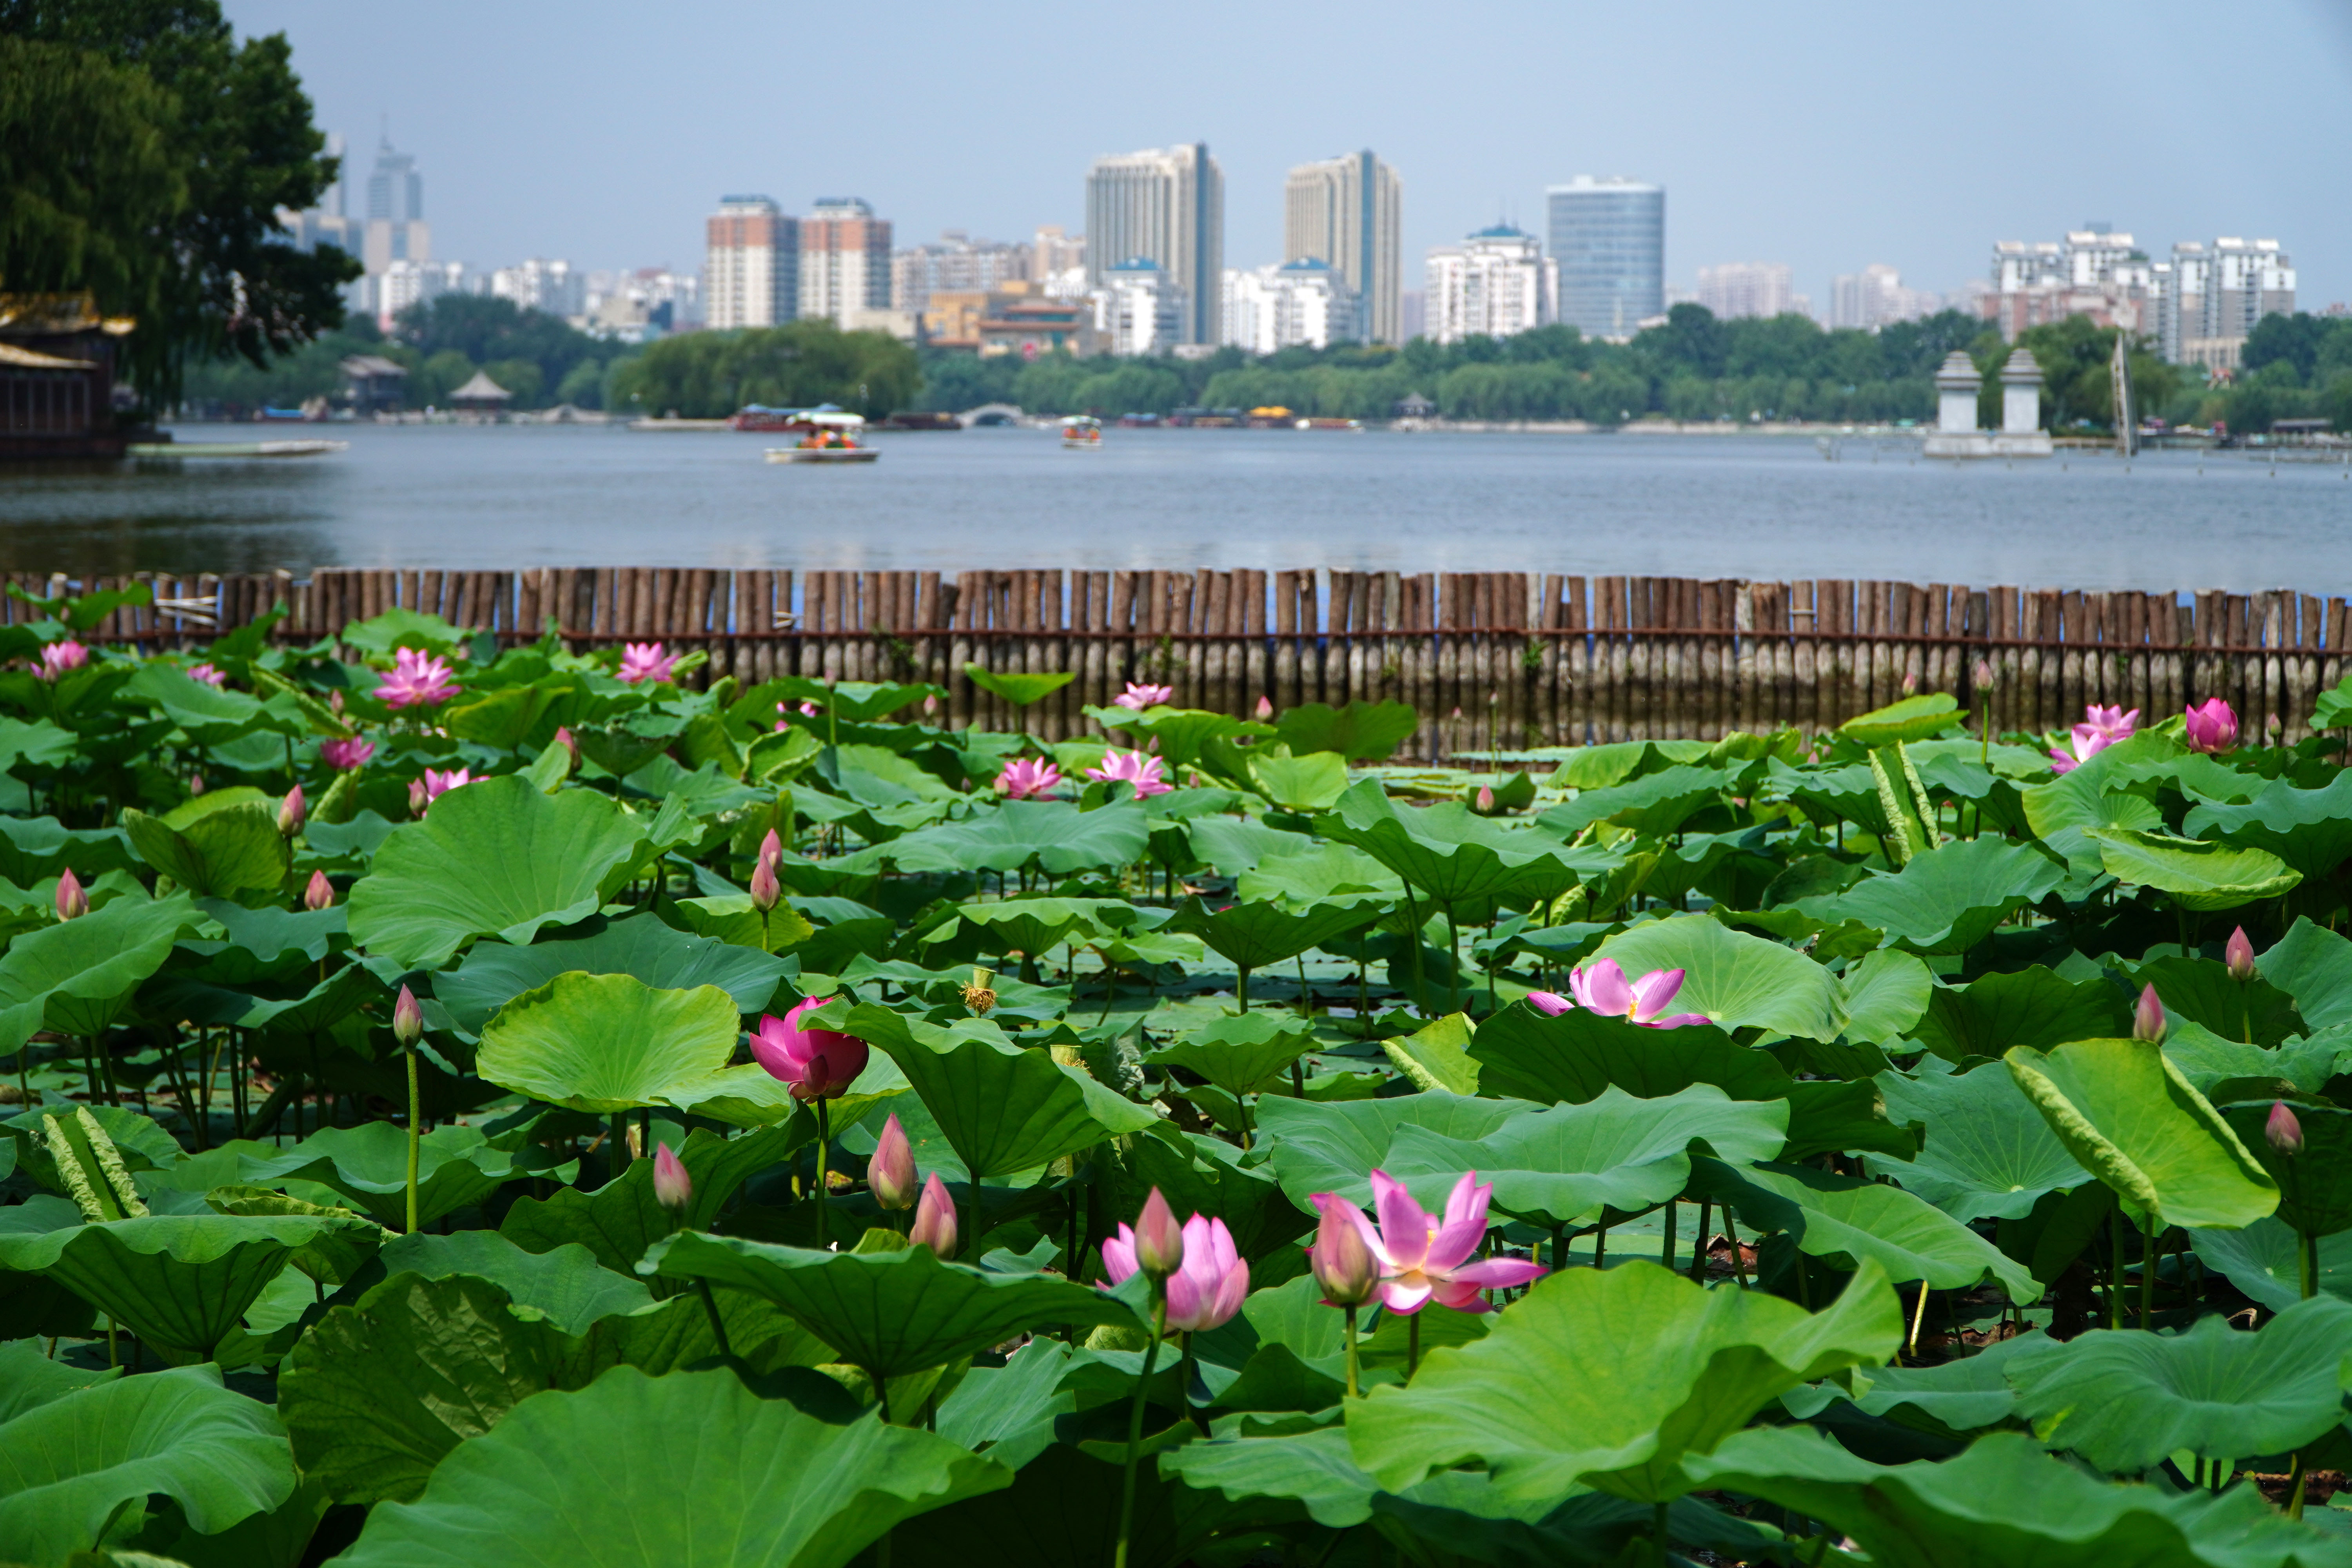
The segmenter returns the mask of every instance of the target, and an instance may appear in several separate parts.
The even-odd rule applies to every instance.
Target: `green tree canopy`
[[[828,401],[875,417],[910,405],[919,380],[915,350],[880,331],[842,331],[828,320],[811,319],[772,329],[698,332],[664,339],[625,363],[610,384],[614,408],[696,417],[722,417],[751,403],[777,406],[811,406]]]

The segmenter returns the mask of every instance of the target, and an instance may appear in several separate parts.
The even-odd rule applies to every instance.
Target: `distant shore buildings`
[[[1402,182],[1394,170],[1368,149],[1357,153],[1293,167],[1286,174],[1284,203],[1284,266],[1319,262],[1357,309],[1356,321],[1334,323],[1333,339],[1393,344],[1406,341],[1402,329]]]
[[[2077,316],[2152,337],[2165,360],[2223,372],[2236,369],[2246,339],[2263,316],[2294,310],[2296,278],[2291,260],[2274,238],[2176,242],[2167,258],[2158,260],[2137,244],[2134,235],[2093,222],[2054,242],[2000,241],[1993,247],[1989,289],[1979,296],[1980,313],[2011,341],[2027,329]]]
[[[1175,305],[1179,345],[1213,345],[1218,342],[1223,260],[1224,175],[1204,142],[1097,158],[1087,172],[1085,198],[1087,221],[1084,264],[1088,285],[1097,289],[1110,289],[1114,268],[1125,271],[1131,285],[1137,262],[1148,263],[1160,273],[1157,296]]]
[[[1587,337],[1617,340],[1632,337],[1644,323],[1664,314],[1664,189],[1658,185],[1622,177],[1580,176],[1546,190],[1548,252],[1559,269],[1558,320],[1576,327]]]
[[[1474,336],[1507,337],[1559,320],[1559,268],[1534,237],[1501,224],[1474,233],[1457,245],[1433,248],[1428,255],[1423,299],[1425,335],[1433,342],[1449,344]]]

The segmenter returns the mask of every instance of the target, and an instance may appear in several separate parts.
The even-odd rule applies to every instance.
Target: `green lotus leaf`
[[[88,1037],[109,1026],[130,1004],[139,985],[163,967],[181,932],[196,925],[201,917],[182,897],[152,901],[119,897],[75,920],[40,928],[16,937],[0,958],[0,1050],[14,1051],[44,1027]]]
[[[0,1343],[0,1426],[37,1407],[91,1385],[114,1380],[124,1373],[122,1368],[88,1369],[51,1359],[33,1339],[21,1339]]]
[[[1419,714],[1408,704],[1393,701],[1369,702],[1358,699],[1339,709],[1317,701],[1286,708],[1276,721],[1276,735],[1296,755],[1331,752],[1351,761],[1381,761],[1419,727]]]
[[[604,1268],[633,1279],[635,1263],[678,1223],[659,1203],[653,1187],[654,1163],[635,1160],[617,1181],[605,1182],[593,1193],[561,1187],[545,1201],[527,1195],[517,1200],[501,1222],[499,1233],[530,1253],[547,1253],[575,1243],[584,1247]],[[795,1142],[782,1128],[768,1128],[725,1139],[701,1128],[691,1131],[677,1151],[693,1185],[682,1223],[692,1228],[711,1228],[730,1198],[751,1174],[778,1163]]]
[[[2036,964],[2017,972],[1989,973],[1962,987],[1938,986],[1930,994],[1928,1011],[1915,1027],[1914,1037],[1943,1058],[1956,1063],[1971,1057],[1999,1058],[2014,1046],[2046,1047],[2081,1039],[2113,1037],[2129,1026],[2129,1006],[2123,994],[2103,979],[2072,983]]]
[[[1255,1259],[1300,1231],[1300,1216],[1287,1205],[1278,1201],[1282,1193],[1271,1171],[1260,1163],[1244,1164],[1244,1153],[1220,1138],[1181,1131],[1171,1123],[1161,1122],[1129,1141],[1122,1163],[1122,1173],[1129,1178],[1120,1209],[1139,1211],[1146,1194],[1157,1186],[1176,1214],[1203,1214],[1224,1221],[1242,1256]]]
[[[1276,898],[1298,906],[1338,896],[1363,893],[1396,896],[1403,891],[1403,879],[1366,854],[1347,845],[1318,845],[1302,848],[1299,835],[1278,835],[1284,845],[1268,844],[1236,878],[1235,896],[1244,901]],[[1257,826],[1232,818],[1213,817],[1190,824],[1196,850],[1223,872],[1227,863],[1201,848],[1202,828],[1213,823],[1222,826]],[[1275,830],[1265,830],[1271,839]]]
[[[852,680],[823,681],[804,677],[787,677],[772,683],[772,689],[793,702],[809,701],[849,722],[868,723],[885,719],[891,713],[932,696],[946,695],[938,686],[924,683],[869,682]]]
[[[1708,1290],[1654,1264],[1639,1260],[1609,1269],[1571,1269],[1547,1276],[1505,1312],[1493,1332],[1474,1343],[1429,1354],[1410,1385],[1381,1387],[1346,1411],[1350,1452],[1357,1465],[1391,1492],[1412,1486],[1432,1473],[1468,1462],[1482,1465],[1504,1497],[1554,1499],[1578,1486],[1655,1504],[1695,1489],[1685,1460],[1716,1447],[1778,1394],[1838,1370],[1887,1360],[1904,1333],[1900,1304],[1878,1268],[1864,1262],[1837,1300],[1817,1315],[1762,1291]]]
[[[1074,672],[1029,673],[1022,672],[994,672],[975,662],[965,662],[964,672],[973,684],[1017,707],[1029,706],[1067,685],[1076,678]]]
[[[1165,760],[1171,773],[1201,762],[1215,742],[1237,736],[1270,737],[1276,733],[1272,726],[1204,710],[1162,706],[1142,710],[1087,705],[1083,711],[1104,728],[1123,732],[1130,745],[1153,751]]]
[[[496,1231],[470,1230],[444,1235],[419,1233],[388,1240],[376,1256],[384,1276],[411,1273],[431,1280],[466,1274],[497,1284],[513,1301],[540,1314],[563,1333],[580,1334],[601,1318],[639,1310],[653,1304],[646,1284],[634,1274],[604,1268],[588,1247],[567,1243],[538,1254],[523,1249],[516,1241]]]
[[[2169,954],[2134,964],[2116,965],[2133,993],[2148,984],[2155,985],[2169,1022],[2191,1021],[2223,1039],[2270,1047],[2309,1032],[2290,994],[2259,975],[2242,984],[2231,976],[2225,963],[2210,959]]]
[[[232,897],[239,892],[274,890],[283,886],[290,861],[287,842],[277,827],[277,805],[255,790],[221,791],[197,797],[188,806],[217,805],[182,819],[187,806],[161,818],[127,807],[121,813],[122,827],[142,857],[160,873],[194,895]]]
[[[1631,979],[1661,969],[1684,969],[1684,983],[1668,1005],[1671,1012],[1700,1014],[1725,1029],[1752,1026],[1819,1040],[1835,1040],[1848,1021],[1843,994],[1834,976],[1816,962],[1783,944],[1735,931],[1706,915],[1675,917],[1636,926],[1602,942],[1595,957],[1614,959]]]
[[[838,1028],[864,1039],[896,1061],[974,1181],[1032,1171],[1117,1135],[1141,1131],[1157,1121],[1156,1114],[1112,1091],[1084,1072],[1057,1064],[1046,1050],[1016,1047],[986,1020],[970,1020],[946,1028],[866,1003],[835,1022],[831,1006],[804,1026]]]
[[[1974,1353],[1951,1362],[1924,1366],[1891,1366],[1874,1369],[1868,1374],[1868,1388],[1853,1401],[1864,1413],[1951,1438],[2006,1421],[2013,1413],[2017,1399],[2005,1373],[2012,1360],[2053,1343],[2039,1329],[1993,1342]]]
[[[2109,826],[2091,831],[2105,869],[2123,882],[2147,887],[2170,895],[2182,908],[2200,911],[2226,910],[2284,894],[2302,882],[2303,876],[2269,851]]]
[[[2139,1473],[2184,1450],[2207,1459],[2233,1460],[2294,1451],[2339,1424],[2344,1413],[2338,1365],[2352,1350],[2352,1303],[2325,1296],[2291,1306],[2253,1332],[2238,1331],[2220,1316],[2205,1317],[2179,1336],[2100,1330],[2011,1359],[2006,1373],[2017,1394],[2017,1409],[2046,1447],[2074,1452],[2110,1473]]]
[[[1167,1450],[1160,1458],[1160,1472],[1196,1490],[1214,1491],[1236,1505],[1268,1497],[1296,1500],[1316,1523],[1341,1531],[1370,1520],[1380,1487],[1354,1463],[1345,1428],[1334,1426],[1279,1436],[1212,1437]]]
[[[689,1103],[732,1058],[740,1037],[740,1015],[729,993],[708,984],[689,990],[656,989],[627,974],[564,973],[508,1003],[483,1031],[476,1069],[486,1080],[551,1103],[596,1115],[656,1105]]]
[[[1260,1131],[1272,1150],[1271,1163],[1286,1196],[1303,1211],[1313,1212],[1312,1194],[1328,1191],[1356,1194],[1360,1202],[1370,1203],[1369,1172],[1380,1164],[1401,1128],[1410,1123],[1454,1138],[1475,1142],[1489,1134],[1515,1114],[1538,1108],[1523,1101],[1481,1099],[1434,1091],[1392,1098],[1326,1102],[1268,1096],[1256,1106]]]
[[[631,975],[652,988],[683,990],[715,984],[731,996],[740,1014],[756,1014],[767,1005],[789,964],[756,950],[690,934],[643,915],[613,921],[578,936],[520,946],[479,942],[454,972],[435,977],[435,994],[462,1034],[478,1037],[492,1014],[517,996],[569,972]]]
[[[902,1527],[894,1537],[894,1552],[903,1563],[957,1563],[964,1568],[1096,1568],[1114,1562],[1121,1498],[1121,1448],[1102,1442],[1078,1446],[1052,1445],[1023,1465],[1011,1488],[928,1513]],[[1221,1528],[1265,1513],[1264,1504],[1241,1514],[1213,1493],[1197,1492],[1160,1480],[1148,1458],[1139,1468],[1128,1568],[1180,1568],[1217,1546]]]
[[[2133,815],[2142,815],[2149,803],[2145,795],[2126,793],[2135,786],[2153,791],[2149,780],[2168,781],[2176,777],[2180,763],[2189,755],[2179,740],[2151,729],[2104,749],[2074,769],[2051,782],[2023,790],[2023,805],[2032,833],[2046,841],[2068,826],[2094,830],[2116,822],[2118,806],[2127,807]]]
[[[2267,852],[2306,879],[2327,877],[2352,856],[2352,773],[2338,772],[2324,788],[2300,789],[2285,777],[2271,780],[2242,805],[2201,801],[2190,808],[2183,823],[2187,836]]]
[[[2352,1022],[2352,941],[2300,916],[2283,939],[2256,958],[2257,969],[2263,978],[2293,997],[2304,1020],[2315,1030]]]
[[[1464,1171],[1475,1170],[1481,1182],[1493,1183],[1495,1207],[1541,1226],[1579,1226],[1602,1221],[1608,1211],[1638,1214],[1678,1195],[1691,1177],[1691,1145],[1702,1144],[1725,1159],[1744,1162],[1771,1158],[1781,1151],[1790,1110],[1785,1101],[1737,1102],[1712,1086],[1701,1084],[1661,1099],[1638,1100],[1612,1087],[1590,1102],[1516,1113],[1479,1140],[1456,1139],[1409,1121],[1401,1127],[1378,1165],[1406,1186],[1428,1212],[1444,1214],[1447,1194]],[[1369,1193],[1369,1173],[1341,1191]]]
[[[2063,1045],[2047,1053],[2018,1046],[2004,1058],[2018,1084],[2075,1159],[2137,1212],[2156,1215],[2163,1224],[2206,1228],[2236,1228],[2275,1211],[2279,1189],[2222,1118],[2152,1042],[2098,1038]]]
[[[1181,841],[1189,846],[1192,856],[1224,876],[1239,878],[1251,875],[1263,861],[1297,854],[1313,842],[1301,834],[1270,825],[1259,818],[1211,814],[1188,818],[1181,823]],[[1329,846],[1342,854],[1352,855],[1370,866],[1372,873],[1401,889],[1402,883],[1377,863],[1344,846]],[[1331,889],[1312,887],[1293,898],[1297,903],[1312,902]],[[1269,896],[1266,892],[1243,893],[1237,884],[1236,896],[1245,900]],[[1160,829],[1163,841],[1173,837],[1172,829]],[[1185,864],[1181,850],[1172,857],[1178,864]],[[1278,891],[1273,896],[1289,896]]]
[[[1948,692],[1916,694],[1846,721],[1838,727],[1838,734],[1871,749],[1900,742],[1923,741],[1963,726],[1967,717],[1958,711],[1957,699]]]
[[[994,953],[1018,952],[1035,956],[1066,942],[1080,946],[1151,923],[1143,910],[1122,900],[1027,897],[961,907],[958,924],[934,928],[933,939],[954,935],[958,930],[978,933],[981,951]]]
[[[639,1272],[733,1287],[764,1297],[835,1350],[842,1360],[885,1379],[924,1371],[1048,1325],[1118,1324],[1133,1328],[1136,1320],[1125,1305],[1105,1293],[1046,1274],[1003,1274],[938,1259],[927,1247],[873,1253],[821,1251],[684,1231],[656,1245],[639,1266]]]
[[[492,1431],[460,1445],[436,1466],[415,1502],[379,1504],[342,1563],[353,1568],[467,1568],[492,1562],[518,1568],[621,1568],[658,1562],[667,1568],[735,1568],[748,1563],[841,1568],[904,1518],[1010,1483],[1013,1473],[929,1433],[866,1417],[835,1425],[782,1400],[761,1400],[730,1372],[685,1372],[651,1379],[632,1368],[616,1366],[583,1391],[541,1393],[517,1405]]]
[[[1676,833],[1692,817],[1738,790],[1744,773],[1716,767],[1675,765],[1607,787],[1581,790],[1572,800],[1545,811],[1539,819],[1545,828],[1564,837],[1571,837],[1593,822],[1607,822],[1628,827],[1647,837],[1663,838]]]
[[[0,1269],[45,1275],[100,1309],[178,1364],[210,1359],[295,1251],[330,1230],[367,1222],[309,1216],[243,1217],[204,1213],[152,1215],[27,1234],[0,1234]]]
[[[0,876],[26,889],[58,875],[62,868],[71,868],[88,883],[107,870],[132,870],[138,864],[126,837],[119,828],[67,829],[53,816],[0,817]]]
[[[1802,1253],[1842,1266],[1866,1259],[1898,1285],[1920,1281],[1939,1289],[1973,1288],[1990,1274],[2015,1302],[2029,1303],[2042,1295],[2042,1287],[2026,1266],[2008,1257],[1970,1227],[1901,1188],[1785,1163],[1736,1165],[1705,1159],[1694,1163],[1693,1188],[1733,1211],[1754,1230],[1786,1232]]]
[[[1149,821],[1138,802],[1123,802],[1086,812],[1064,801],[1010,801],[965,820],[923,828],[841,860],[844,867],[877,867],[886,860],[908,872],[966,872],[981,869],[1007,873],[1033,865],[1055,875],[1133,863],[1142,857],[1150,836]]]
[[[2304,1298],[2302,1242],[2292,1227],[2274,1217],[2266,1217],[2241,1229],[2189,1231],[2191,1245],[2203,1266],[2226,1277],[2234,1287],[2269,1311],[2280,1311]],[[2321,1237],[2316,1244],[2318,1292],[2336,1299],[2352,1300],[2352,1230]]]
[[[2284,1153],[2272,1145],[2264,1134],[2273,1101],[2225,1106],[2221,1112],[2243,1146],[2257,1158],[2276,1184],[2281,1194],[2275,1217],[2302,1234],[2322,1237],[2352,1228],[2352,1109],[2326,1104],[2297,1103],[2292,1108],[2302,1130],[2303,1147],[2294,1153]]]
[[[442,713],[442,727],[453,737],[505,751],[518,751],[532,735],[547,713],[568,694],[559,689],[536,685],[510,687],[452,704]]]
[[[294,1493],[297,1479],[286,1439],[271,1407],[223,1387],[217,1368],[190,1366],[100,1384],[47,1401],[0,1426],[0,1559],[25,1563],[61,1563],[95,1544],[125,1508],[156,1495],[170,1497],[193,1528],[209,1535],[276,1508]]]
[[[1506,1008],[1481,1025],[1466,1053],[1478,1066],[1478,1085],[1486,1092],[1540,1101],[1561,1100],[1581,1104],[1613,1086],[1643,1099],[1674,1094],[1694,1083],[1713,1083],[1736,1100],[1762,1100],[1786,1097],[1790,1075],[1772,1055],[1736,1044],[1721,1029],[1697,1025],[1663,1031],[1576,1008],[1552,1017],[1522,1002]]]
[[[1443,1091],[1458,1095],[1475,1095],[1479,1086],[1479,1064],[1467,1053],[1475,1027],[1464,1013],[1452,1013],[1442,1016],[1407,1036],[1391,1036],[1381,1042],[1383,1050],[1392,1063],[1420,1089]]]
[[[400,1226],[405,1219],[407,1140],[405,1129],[391,1121],[369,1121],[355,1127],[325,1129],[287,1148],[242,1139],[183,1161],[161,1180],[179,1191],[204,1192],[225,1185],[270,1185],[297,1178],[327,1185],[385,1226]],[[479,1128],[452,1122],[419,1137],[418,1211],[422,1225],[480,1202],[504,1183],[530,1176],[507,1152],[492,1148]]]
[[[2345,1561],[2341,1544],[2310,1525],[2283,1518],[2249,1485],[2213,1495],[2102,1481],[2047,1454],[2022,1434],[1997,1433],[1979,1439],[1954,1459],[1882,1468],[1854,1456],[1825,1436],[1798,1428],[1760,1427],[1737,1436],[1687,1467],[1698,1484],[1757,1496],[1819,1521],[1854,1541],[1875,1568],[2111,1568],[2125,1563],[2202,1568],[2315,1568]]]
[[[589,789],[567,789],[550,796],[527,779],[512,776],[485,780],[447,793],[435,801],[425,819],[396,828],[377,851],[368,874],[353,885],[347,907],[353,942],[409,967],[436,968],[473,937],[497,934],[512,942],[528,942],[543,925],[578,921],[592,915],[631,873],[645,829],[609,797]]]
[[[1346,760],[1328,750],[1292,756],[1280,750],[1264,752],[1254,747],[1248,754],[1247,767],[1251,783],[1276,808],[1295,812],[1320,811],[1331,807],[1349,785]]]
[[[1254,970],[1287,960],[1324,943],[1351,934],[1376,921],[1391,908],[1389,900],[1375,896],[1354,896],[1321,900],[1298,909],[1276,900],[1241,901],[1213,912],[1197,898],[1189,900],[1177,911],[1168,929],[1198,936],[1207,947],[1242,969]]]
[[[1897,873],[1873,875],[1837,894],[1802,900],[1791,906],[1831,922],[1853,919],[1884,932],[1889,944],[1919,954],[1961,953],[1974,947],[2015,910],[2035,903],[2065,882],[2063,863],[2035,847],[2012,844],[1996,836],[1985,836],[1940,846],[1913,858]]]
[[[1914,1160],[1873,1157],[1871,1173],[1893,1175],[1903,1187],[1962,1223],[1989,1218],[2023,1218],[2048,1192],[2071,1189],[2093,1179],[2062,1142],[2011,1075],[1990,1068],[1962,1074],[1923,1070],[1915,1076],[1891,1070],[1875,1079],[1892,1121],[1916,1125],[1922,1131],[1923,1145]]]
[[[1376,779],[1352,785],[1314,825],[1326,838],[1358,847],[1431,899],[1444,905],[1489,898],[1507,892],[1550,900],[1576,885],[1581,868],[1601,869],[1604,857],[1569,848],[1549,834],[1479,817],[1460,801],[1448,801],[1401,814]]]
[[[1149,1065],[1180,1067],[1195,1073],[1229,1094],[1260,1094],[1277,1084],[1297,1058],[1315,1047],[1312,1026],[1294,1015],[1260,1012],[1218,1019],[1146,1057]]]
[[[1849,1015],[1845,1034],[1849,1041],[1888,1046],[1909,1036],[1931,1005],[1935,977],[1924,963],[1906,952],[1882,948],[1864,955],[1841,976]]]

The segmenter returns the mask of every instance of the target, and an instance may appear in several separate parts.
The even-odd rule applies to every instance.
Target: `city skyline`
[[[1832,278],[1884,262],[1922,289],[1945,291],[1980,273],[1984,236],[2058,234],[2098,214],[2149,236],[2276,235],[2296,247],[2307,301],[2352,299],[2352,216],[2332,202],[2325,154],[2352,102],[2352,22],[2315,0],[2293,0],[2266,17],[2268,92],[2302,107],[2310,132],[2254,144],[2148,106],[2210,101],[2209,58],[2179,44],[2211,21],[2181,3],[2084,5],[2055,17],[2032,40],[1973,36],[1941,18],[1829,4],[1795,28],[1760,15],[1711,16],[1674,50],[1653,47],[1674,22],[1594,6],[1494,5],[1489,27],[1426,30],[1401,7],[1375,6],[1361,59],[1343,72],[1291,69],[1309,41],[1303,21],[1283,20],[1243,56],[1223,48],[1218,19],[1245,13],[1213,0],[1199,26],[1164,37],[1139,16],[1108,16],[1083,43],[975,34],[952,52],[940,41],[892,68],[920,110],[875,121],[872,73],[797,79],[788,110],[751,86],[793,34],[789,22],[749,7],[718,6],[696,26],[621,39],[558,23],[571,14],[537,5],[462,11],[435,0],[391,12],[231,0],[227,12],[242,32],[286,30],[320,119],[365,153],[382,126],[433,175],[436,254],[499,262],[531,254],[568,255],[582,266],[692,265],[710,201],[721,191],[769,191],[792,213],[840,190],[862,194],[908,243],[949,228],[1022,236],[1046,223],[1083,228],[1083,171],[1093,158],[1130,149],[1205,141],[1225,167],[1228,266],[1280,259],[1285,171],[1347,147],[1372,146],[1412,186],[1402,247],[1407,261],[1504,217],[1539,229],[1544,189],[1581,171],[1640,178],[1673,192],[1666,238],[1668,280],[1687,287],[1697,266],[1753,258],[1790,264],[1798,290],[1822,301]],[[2071,154],[2030,68],[2038,52],[2095,49],[2067,105],[2100,156]],[[1402,79],[1444,96],[1453,79],[1480,82],[1475,115],[1407,112],[1392,89]],[[990,87],[1012,56],[1055,89],[1025,101]],[[653,116],[577,112],[602,93],[659,109]],[[1088,65],[1105,57],[1136,62],[1108,74]],[[1525,35],[1521,47],[1492,49],[1499,32]]]

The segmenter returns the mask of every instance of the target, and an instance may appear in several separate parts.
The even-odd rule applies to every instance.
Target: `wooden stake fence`
[[[7,578],[37,595],[151,583],[157,605],[117,611],[89,635],[94,641],[153,648],[199,647],[283,604],[276,641],[305,646],[399,605],[514,642],[537,640],[551,618],[573,648],[650,640],[710,652],[709,673],[751,683],[780,675],[934,681],[948,689],[947,722],[1024,728],[1054,740],[1087,732],[1084,706],[1108,703],[1131,679],[1173,686],[1178,703],[1246,716],[1264,695],[1279,710],[1311,701],[1402,700],[1424,719],[1407,752],[1417,757],[1645,738],[1716,738],[1731,730],[1825,729],[1917,689],[1978,702],[1977,662],[1990,664],[1992,723],[2004,731],[2063,728],[2093,702],[2138,708],[2152,719],[2216,695],[2231,704],[2251,737],[2274,714],[2290,738],[2303,735],[2316,696],[2341,679],[2352,645],[2347,602],[2281,590],[2249,595],[2106,593],[1824,579],[1785,583],[1518,573],[1427,574],[1297,570],[883,572],[586,568],[492,573],[356,569],[68,580],[19,573]],[[1038,705],[1016,711],[963,676],[970,660],[996,671],[1075,671],[1078,679]],[[37,613],[10,598],[5,618],[24,622]]]

